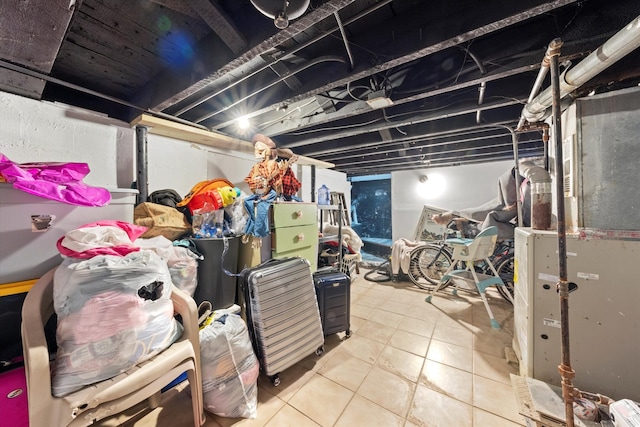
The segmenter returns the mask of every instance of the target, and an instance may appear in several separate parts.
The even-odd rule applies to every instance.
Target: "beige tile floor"
[[[511,427],[524,425],[524,419],[518,413],[509,375],[517,371],[505,358],[505,347],[510,347],[513,333],[513,308],[496,293],[490,295],[490,305],[502,328],[497,330],[491,328],[486,310],[477,294],[462,292],[455,298],[447,289],[433,297],[433,305],[425,302],[427,291],[419,289],[408,281],[375,283],[364,280],[364,271],[352,282],[351,337],[347,339],[341,333],[326,337],[325,352],[322,356],[311,355],[280,374],[281,384],[275,388],[264,375],[259,378],[257,419],[228,419],[207,413],[206,427],[248,426],[283,427],[330,426],[339,427],[382,426],[396,427]],[[164,394],[161,406],[153,410],[104,422],[103,426],[122,425],[140,427],[152,426],[177,427],[192,425],[190,400],[186,383]]]

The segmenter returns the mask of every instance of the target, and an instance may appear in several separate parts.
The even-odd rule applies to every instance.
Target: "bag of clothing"
[[[207,411],[223,417],[236,418],[257,418],[257,380],[259,372],[259,363],[255,355],[250,339],[247,327],[244,321],[239,315],[239,307],[235,305],[228,309],[217,310],[205,318],[200,331],[200,343],[204,406]]]
[[[171,278],[166,262],[151,250],[141,250],[124,256],[100,255],[87,259],[65,258],[54,274],[53,296],[54,310],[58,317],[56,333],[58,348],[52,371],[52,395],[62,397],[85,386],[114,377],[169,347],[182,334],[183,328],[173,317],[173,304],[170,299],[171,289]]]
[[[148,228],[141,237],[148,238],[159,236],[163,236],[170,240],[175,240],[191,233],[191,224],[188,222],[183,213],[172,207],[149,202],[143,202],[136,206],[134,210],[134,223]]]
[[[198,283],[197,278],[198,261],[205,259],[197,250],[193,244],[193,248],[187,244],[191,241],[185,240],[171,241],[162,235],[147,239],[142,238],[135,240],[134,244],[138,245],[142,249],[152,250],[167,262],[173,284],[193,297]]]

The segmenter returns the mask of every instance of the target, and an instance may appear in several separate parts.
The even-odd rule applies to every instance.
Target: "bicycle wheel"
[[[383,262],[379,265],[366,273],[365,272],[364,278],[365,280],[378,283],[381,282],[386,282],[392,280],[392,275],[390,261],[388,260]]]
[[[497,289],[503,298],[511,303],[513,302],[508,298],[507,291],[513,300],[514,296],[514,258],[513,254],[509,254],[504,257],[498,261],[498,263],[495,267],[498,274],[504,283],[505,286],[497,286]]]
[[[446,248],[436,244],[428,244],[415,248],[410,255],[410,263],[408,271],[408,276],[413,283],[420,288],[430,290],[439,283],[442,277],[451,264],[452,260],[450,255]],[[449,281],[441,286],[443,288],[449,285]]]

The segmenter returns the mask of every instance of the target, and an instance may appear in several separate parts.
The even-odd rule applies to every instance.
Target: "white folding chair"
[[[437,286],[432,289],[425,300],[431,304],[433,294],[451,279],[454,284],[453,294],[457,295],[460,282],[467,283],[472,281],[480,295],[491,321],[491,326],[496,329],[500,329],[500,325],[495,319],[486,298],[486,289],[490,286],[505,286],[503,282],[490,259],[496,244],[498,231],[496,227],[492,226],[483,230],[473,239],[447,239],[446,243],[453,248],[452,262]],[[475,265],[477,261],[485,262],[489,267],[492,275],[476,272]],[[464,269],[458,268],[464,262]],[[506,292],[508,296],[511,301],[510,293]]]

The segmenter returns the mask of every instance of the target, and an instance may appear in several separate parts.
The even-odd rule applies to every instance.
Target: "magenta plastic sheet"
[[[15,163],[0,153],[0,175],[16,189],[41,197],[73,205],[88,206],[105,206],[111,201],[111,194],[107,189],[88,185],[81,181],[90,171],[89,166],[85,163],[61,162]]]

